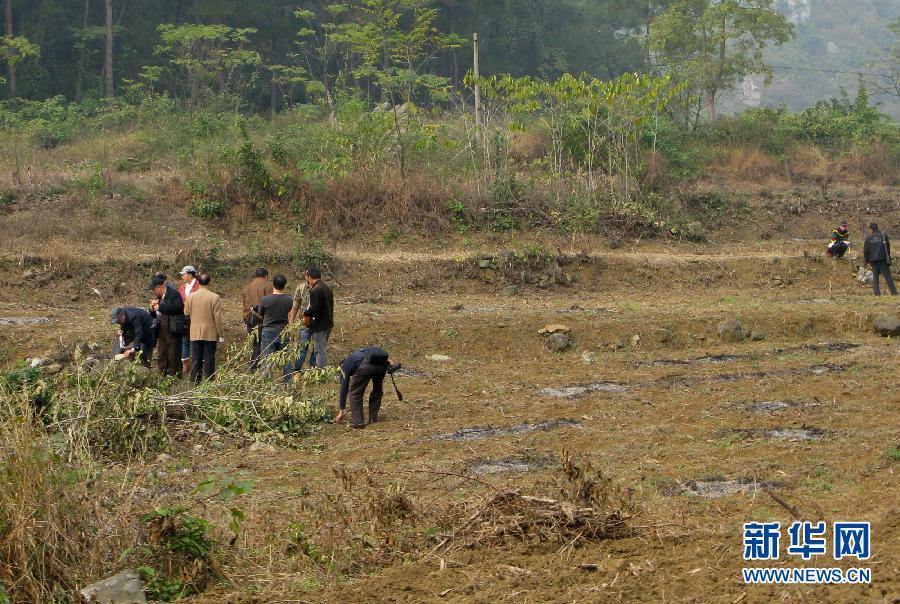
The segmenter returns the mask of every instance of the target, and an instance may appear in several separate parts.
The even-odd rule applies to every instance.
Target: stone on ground
[[[862,266],[858,268],[857,281],[862,284],[872,284],[874,279],[872,271]]]
[[[900,336],[900,318],[890,315],[879,315],[874,320],[874,327],[876,332],[883,337],[893,336],[894,337]]]
[[[129,569],[88,586],[79,591],[85,603],[108,604],[143,604],[147,602],[144,592],[144,585],[137,573]]]
[[[570,328],[563,324],[548,324],[541,328],[538,332],[541,335],[549,335],[557,333],[561,333],[566,334],[570,333]]]
[[[753,341],[761,341],[765,340],[765,334],[763,330],[758,328],[755,328],[751,331],[750,338]]]
[[[595,355],[593,352],[587,351],[582,354],[582,361],[586,364],[593,364],[595,361]]]
[[[734,343],[742,341],[745,337],[745,334],[743,326],[739,321],[732,319],[728,319],[719,324],[718,330],[718,334],[721,339],[726,342]]]
[[[451,356],[436,354],[425,357],[427,360],[435,362],[448,362],[452,360]]]
[[[570,350],[574,345],[574,344],[568,335],[562,332],[555,332],[550,335],[547,340],[547,346],[549,350],[555,353],[561,353]]]

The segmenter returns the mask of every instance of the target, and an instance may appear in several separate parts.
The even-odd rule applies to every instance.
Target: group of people
[[[166,275],[160,272],[153,274],[150,286],[153,296],[146,308],[118,306],[111,310],[111,322],[120,328],[113,350],[123,358],[139,360],[145,367],[150,367],[156,349],[158,350],[157,365],[160,371],[167,376],[189,375],[192,382],[197,383],[204,377],[210,379],[216,370],[216,353],[218,345],[225,341],[220,296],[210,290],[211,278],[209,274],[198,274],[194,266],[185,266],[180,272],[182,282],[177,289],[169,283]]]
[[[111,321],[119,330],[113,352],[122,358],[137,360],[149,368],[157,350],[157,367],[166,376],[189,375],[194,384],[214,376],[217,348],[224,340],[221,296],[210,290],[211,278],[208,274],[199,274],[194,266],[186,266],[180,271],[181,283],[177,290],[162,272],[153,274],[150,286],[153,296],[146,308],[118,306],[111,310]],[[326,368],[328,361],[328,343],[334,324],[334,295],[329,285],[323,281],[320,268],[311,267],[305,271],[302,281],[292,295],[287,293],[288,279],[283,275],[277,275],[270,280],[266,268],[256,268],[252,281],[243,290],[243,319],[251,345],[250,372],[263,371],[270,375],[274,368],[270,356],[284,348],[293,327],[298,326],[299,356],[281,369],[281,378],[286,385],[301,371],[309,355],[309,367]],[[376,423],[383,396],[384,378],[401,367],[390,363],[388,352],[378,346],[362,348],[352,353],[340,364],[341,380],[339,411],[334,421],[341,424],[349,398],[351,428],[364,428],[366,423],[363,413],[363,399],[370,383],[372,388],[369,398],[369,423]]]
[[[877,296],[881,296],[880,281],[882,275],[892,295],[898,294],[890,268],[892,264],[890,240],[885,234],[881,232],[877,223],[873,222],[869,224],[870,233],[865,240],[863,248],[864,263],[871,269],[873,278],[873,293]],[[850,247],[849,234],[849,228],[847,222],[842,222],[840,226],[832,230],[831,241],[826,248],[826,256],[836,258],[844,258]]]

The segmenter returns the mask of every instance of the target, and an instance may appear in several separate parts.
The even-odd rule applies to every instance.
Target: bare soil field
[[[361,431],[325,424],[299,448],[258,447],[201,433],[176,446],[170,457],[107,470],[122,483],[119,495],[133,498],[135,511],[179,498],[216,467],[252,475],[256,486],[243,505],[247,517],[240,538],[224,553],[224,580],[192,602],[900,602],[900,344],[872,332],[873,316],[900,313],[898,297],[877,298],[854,277],[852,263],[822,258],[827,226],[841,215],[825,206],[801,220],[786,212],[717,235],[715,245],[630,242],[612,247],[603,239],[543,242],[539,238],[430,241],[413,238],[398,244],[358,241],[337,246],[329,277],[338,299],[331,362],[365,344],[381,344],[406,367],[397,380],[406,400],[399,402],[388,384],[379,422]],[[190,245],[155,256],[151,239],[86,241],[68,238],[62,260],[36,242],[5,250],[0,267],[0,352],[0,363],[69,350],[78,342],[108,342],[107,308],[116,303],[143,305],[150,273],[160,269],[171,273],[189,260]],[[748,586],[741,578],[743,522],[798,519],[871,521],[873,538],[871,586]],[[252,267],[236,235],[225,242],[223,258],[213,267],[214,289],[224,295],[229,341],[241,340],[240,290]],[[597,532],[565,530],[577,489],[614,513]],[[554,354],[538,331],[547,324],[565,324],[574,346]],[[716,331],[723,320],[736,318],[755,337],[727,344]],[[900,208],[895,198],[877,213],[897,240]],[[823,557],[806,563],[784,555],[772,566],[853,566]],[[270,272],[285,271],[293,285],[298,275],[288,265],[269,265]],[[542,254],[506,252],[535,248],[541,242]],[[854,232],[854,257],[863,237]]]

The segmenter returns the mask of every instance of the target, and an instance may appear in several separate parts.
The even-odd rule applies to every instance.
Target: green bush
[[[200,198],[191,202],[191,213],[198,217],[206,219],[218,218],[224,216],[225,212],[225,205],[222,201],[206,198]]]

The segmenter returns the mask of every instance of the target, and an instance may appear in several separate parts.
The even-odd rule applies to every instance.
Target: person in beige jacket
[[[190,316],[191,365],[191,380],[195,383],[199,383],[202,372],[207,379],[211,378],[215,371],[217,344],[224,342],[224,331],[222,325],[221,300],[219,295],[209,290],[211,279],[208,273],[198,276],[199,289],[188,297],[185,303],[184,313]]]

